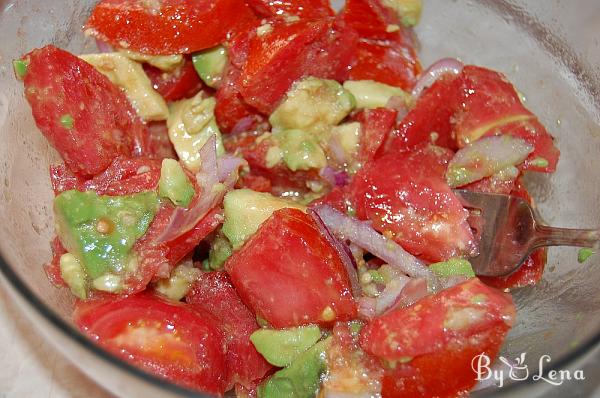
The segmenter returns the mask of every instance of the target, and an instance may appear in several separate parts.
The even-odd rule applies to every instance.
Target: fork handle
[[[545,247],[546,246],[567,246],[588,247],[592,248],[598,246],[600,239],[600,231],[596,229],[575,229],[559,228],[542,225],[536,225],[536,235],[533,241],[533,248]]]

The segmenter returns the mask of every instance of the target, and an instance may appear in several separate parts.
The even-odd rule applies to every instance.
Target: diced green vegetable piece
[[[170,277],[166,279],[162,279],[157,282],[155,286],[156,291],[172,300],[177,301],[181,300],[188,292],[191,286],[199,277],[202,271],[199,269],[194,267],[191,262],[186,262],[177,266],[172,272]]]
[[[123,279],[121,276],[110,273],[107,273],[98,277],[92,281],[92,286],[94,289],[111,293],[116,293],[120,292],[123,288]]]
[[[314,398],[319,388],[321,375],[326,369],[325,355],[327,347],[330,345],[331,337],[316,344],[311,348],[298,356],[288,367],[279,371],[274,374],[267,380],[260,384],[258,390],[258,398]]]
[[[329,129],[342,121],[352,110],[356,104],[354,96],[337,82],[333,80],[320,79],[313,77],[309,77],[295,83],[281,103],[271,115],[269,119],[274,131],[279,131],[291,129],[299,129],[311,133],[321,134],[326,133]]]
[[[26,75],[29,64],[29,61],[20,59],[16,59],[18,60],[13,60],[13,67],[16,78],[20,80],[24,79],[25,75]]]
[[[59,267],[60,265],[60,273],[62,278],[69,287],[73,294],[81,299],[86,299],[87,295],[87,290],[86,275],[82,266],[77,257],[70,253],[65,253],[60,258]]]
[[[356,108],[372,108],[385,107],[391,97],[395,96],[400,97],[406,102],[410,101],[410,95],[399,88],[371,80],[349,80],[343,83],[343,87],[351,93],[352,93],[356,100]]]
[[[146,231],[154,217],[159,205],[159,200],[155,192],[145,192],[132,195],[120,196],[100,196],[95,191],[80,192],[73,189],[62,193],[54,199],[54,211],[57,227],[57,233],[62,243],[69,252],[76,256],[91,279],[95,279],[108,273],[119,274],[135,266],[136,262],[135,255],[131,253],[133,245]]]
[[[250,339],[258,352],[262,354],[268,362],[276,366],[281,367],[287,366],[302,353],[314,345],[321,338],[321,332],[318,326],[313,325],[309,326],[299,327],[280,330],[266,329],[260,329],[251,334]]]
[[[111,53],[89,54],[81,55],[80,58],[94,66],[96,70],[103,74],[113,83],[123,89],[129,100],[140,117],[145,121],[159,121],[166,120],[169,114],[169,110],[166,102],[162,96],[155,90],[153,84],[145,72],[141,64],[137,63],[121,53],[115,52]]]
[[[594,254],[595,254],[595,251],[591,248],[583,248],[578,251],[578,262],[581,263],[585,262],[588,258]]]
[[[218,270],[222,268],[224,263],[231,255],[233,251],[232,245],[226,237],[222,234],[218,234],[213,241],[210,248],[208,262],[210,269],[214,270]]]
[[[493,175],[512,166],[517,165],[524,161],[533,150],[533,146],[522,139],[508,135],[483,137],[460,149],[454,156],[450,162],[446,174],[446,179],[449,186],[453,188],[463,186],[468,184]]]
[[[383,276],[376,270],[369,270],[368,272],[370,275],[373,282],[377,283],[381,283],[381,284],[385,283],[385,280]]]
[[[536,157],[529,162],[531,166],[543,168],[548,167],[549,164],[548,160],[542,157]]]
[[[60,122],[62,126],[68,129],[72,129],[74,126],[74,122],[73,117],[69,114],[64,114],[66,115],[62,115],[60,119]]]
[[[286,130],[273,134],[273,138],[279,143],[278,147],[281,149],[284,162],[290,170],[295,171],[300,170],[321,169],[327,165],[327,159],[323,150],[319,145],[318,141],[312,135],[301,130],[293,129],[295,130]]]
[[[475,277],[475,274],[469,261],[465,259],[461,258],[452,258],[447,261],[435,263],[429,265],[429,269],[439,276],[444,277],[454,276],[458,276]]]
[[[215,87],[220,83],[227,60],[227,54],[225,48],[222,46],[218,46],[213,48],[193,54],[192,58],[193,64],[196,71],[202,80],[210,87]]]
[[[401,20],[403,25],[408,27],[412,27],[418,24],[421,15],[422,9],[422,0],[383,0],[384,5],[393,9]]]
[[[201,165],[200,150],[211,136],[215,136],[217,143],[217,154],[222,155],[225,151],[223,146],[221,134],[215,119],[214,112],[216,101],[214,97],[207,98],[203,98],[203,93],[201,92],[191,98],[175,102],[170,105],[170,112],[167,123],[169,138],[180,160],[185,166],[189,170],[195,173],[198,171]]]
[[[187,207],[192,200],[195,193],[194,188],[178,161],[171,159],[163,159],[161,169],[161,174],[158,185],[159,189],[159,195],[169,199],[176,205],[182,207]]]
[[[223,234],[228,238],[235,250],[241,247],[246,240],[256,232],[261,224],[270,217],[274,211],[284,208],[296,208],[305,211],[306,207],[286,199],[279,198],[267,193],[256,192],[248,189],[231,190],[224,198],[224,212],[225,220],[222,229]]]

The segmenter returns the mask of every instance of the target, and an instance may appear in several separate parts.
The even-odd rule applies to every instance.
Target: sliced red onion
[[[246,116],[238,121],[234,126],[231,131],[232,135],[233,134],[250,131],[252,127],[255,122],[255,118],[252,116]]]
[[[197,183],[202,189],[199,199],[196,200],[193,206],[187,209],[179,207],[174,211],[169,223],[161,235],[156,238],[156,243],[168,242],[178,237],[192,229],[208,212],[220,203],[228,190],[232,189],[237,180],[239,167],[244,163],[243,159],[233,157],[228,155],[223,157],[217,161],[216,146],[216,139],[213,134],[207,141],[199,151],[201,162],[201,166],[196,176]]]
[[[427,279],[432,289],[437,289],[438,285],[437,277],[433,273],[428,267],[415,257],[407,252],[399,245],[395,242],[384,237],[366,223],[356,219],[347,216],[327,205],[319,205],[314,208],[314,210],[331,232],[338,236],[349,240],[360,247],[411,277]]]
[[[469,277],[461,275],[456,275],[454,276],[444,277],[440,277],[440,283],[441,289],[447,289],[454,286],[462,283],[469,279]]]
[[[337,171],[330,167],[331,166],[326,166],[319,171],[319,176],[328,182],[331,186],[336,187],[341,187],[347,185],[349,179],[348,174],[344,171]]]
[[[428,288],[428,284],[426,279],[422,278],[411,278],[404,286],[402,290],[398,296],[396,300],[384,313],[392,311],[399,308],[403,308],[411,305],[415,303],[422,298],[430,294]]]
[[[403,290],[407,284],[412,279],[407,277],[399,277],[394,279],[387,283],[384,290],[380,294],[377,298],[376,309],[377,316],[378,315],[383,313],[390,308],[395,305],[401,295]]]
[[[443,75],[449,73],[457,75],[462,71],[464,64],[456,59],[452,58],[443,58],[433,64],[425,71],[422,74],[412,90],[412,94],[414,98],[418,98],[424,89],[431,86],[439,78]]]
[[[446,174],[446,179],[449,186],[453,188],[460,187],[493,175],[504,170],[506,170],[523,162],[533,150],[533,146],[522,139],[508,135],[499,135],[480,138],[459,150],[450,161]]]
[[[378,315],[376,311],[377,307],[377,298],[363,296],[357,299],[358,307],[358,312],[362,318],[368,320],[372,319]]]
[[[318,214],[310,208],[307,213],[313,217],[322,234],[326,239],[334,248],[337,252],[347,272],[350,282],[353,296],[358,298],[361,294],[361,288],[358,279],[356,262],[353,255],[348,246],[336,238],[327,227]]]
[[[111,45],[104,41],[99,39],[96,39],[96,45],[100,53],[109,53],[114,51],[113,47]]]
[[[327,150],[335,160],[337,162],[341,164],[348,163],[350,160],[339,139],[339,135],[333,134],[327,143]]]
[[[387,108],[393,109],[397,111],[396,121],[399,122],[405,117],[409,110],[407,106],[404,98],[399,96],[392,96],[388,101],[385,106]]]

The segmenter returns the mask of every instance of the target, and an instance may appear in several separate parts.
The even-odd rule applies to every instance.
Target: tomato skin
[[[168,242],[156,243],[156,238],[161,235],[169,223],[171,215],[176,210],[170,205],[163,205],[156,215],[150,226],[142,238],[135,243],[134,248],[141,260],[137,272],[126,281],[129,290],[134,292],[143,290],[150,281],[168,277],[172,269],[201,242],[204,238],[218,227],[223,221],[222,209],[214,208],[195,225],[191,230]]]
[[[227,273],[223,272],[211,272],[203,274],[194,284],[184,300],[194,308],[199,308],[204,311],[210,313],[218,319],[220,327],[225,338],[227,349],[226,359],[228,371],[228,385],[240,384],[246,387],[251,387],[254,381],[262,379],[273,368],[255,349],[249,338],[252,333],[259,328],[255,316],[243,303],[235,290]]]
[[[333,321],[343,321],[353,319],[356,315],[357,309],[350,290],[350,283],[343,264],[335,250],[321,234],[312,217],[296,209],[283,209],[275,212],[243,246],[231,256],[225,264],[225,268],[244,303],[258,316],[264,319],[277,329],[313,323],[330,326]]]
[[[355,204],[357,217],[364,220],[371,220],[375,229],[383,233],[391,233],[393,239],[411,253],[427,261],[444,261],[455,256],[471,253],[473,246],[473,236],[467,220],[468,213],[446,183],[444,176],[448,161],[452,156],[452,152],[438,147],[428,146],[409,153],[391,153],[366,164],[357,174],[349,187],[350,196]]]
[[[373,320],[362,329],[360,339],[361,347],[367,352],[385,361],[400,361],[407,357],[412,358],[408,363],[397,363],[395,369],[388,369],[384,378],[382,397],[428,396],[453,397],[466,393],[475,384],[477,375],[470,365],[474,357],[482,352],[495,359],[504,338],[514,322],[516,310],[510,295],[486,286],[475,277],[469,280],[433,295],[426,296],[411,306],[394,310]]]
[[[224,132],[235,132],[244,121],[248,125],[245,131],[251,130],[255,126],[266,121],[266,117],[262,115],[255,109],[246,103],[239,91],[238,82],[242,72],[235,66],[230,63],[226,70],[224,78],[216,93],[215,117],[220,129]]]
[[[413,149],[422,144],[432,142],[431,133],[435,132],[437,136],[435,145],[455,150],[458,148],[453,130],[452,117],[459,105],[460,99],[459,95],[460,81],[455,75],[447,74],[438,79],[432,86],[424,90],[417,100],[416,104],[400,122],[398,128],[387,147],[389,151],[403,151]]]
[[[366,109],[361,111],[354,115],[352,119],[361,123],[361,129],[359,155],[359,160],[363,162],[373,159],[382,152],[383,146],[394,127],[396,120],[397,111],[386,108],[377,108],[375,109]]]
[[[117,157],[106,170],[87,181],[84,179],[75,175],[68,170],[65,165],[55,165],[50,167],[51,182],[55,195],[67,190],[76,189],[80,191],[93,190],[102,195],[120,196],[155,190],[160,179],[161,161],[156,159],[140,158],[129,158]]]
[[[355,49],[355,60],[351,67],[350,74],[350,79],[355,80],[374,80],[386,84],[399,87],[405,90],[412,90],[422,69],[418,60],[414,49],[409,45],[405,41],[400,35],[394,40],[379,41],[363,40],[359,41]]]
[[[151,81],[153,86],[166,101],[175,101],[186,98],[192,97],[201,90],[206,89],[206,87],[196,72],[190,57],[186,55],[184,64],[173,72],[167,73],[149,65],[145,64],[144,69]]]
[[[86,31],[114,46],[125,47],[131,50],[147,54],[165,55],[174,54],[187,54],[218,45],[224,41],[231,28],[246,20],[247,6],[243,0],[165,0],[158,2],[158,10],[151,9],[151,5],[144,6],[144,2],[133,0],[102,0],[95,7],[86,24]]]
[[[139,146],[146,134],[146,128],[139,118],[122,91],[89,64],[69,53],[50,45],[43,48],[34,50],[24,57],[29,60],[28,72],[24,78],[25,96],[31,107],[37,126],[52,145],[59,152],[68,168],[74,173],[84,176],[96,175],[106,169],[117,156],[128,156],[139,152]],[[67,123],[61,123],[61,117],[70,117]]]
[[[172,382],[192,389],[221,396],[226,390],[226,367],[222,334],[215,325],[215,320],[207,313],[178,302],[171,302],[149,293],[142,293],[122,298],[107,297],[101,294],[97,299],[77,302],[73,317],[76,324],[83,332],[114,355],[147,371]]]
[[[264,17],[272,17],[295,16],[305,19],[316,19],[333,16],[334,12],[331,7],[328,0],[285,0],[281,1],[265,0],[249,0],[248,2],[255,12]]]
[[[254,29],[246,39],[248,42],[231,47],[235,64],[238,58],[245,61],[238,66],[242,72],[238,81],[239,91],[245,102],[264,114],[270,114],[295,81],[305,76],[343,80],[348,76],[348,68],[352,59],[352,46],[357,36],[343,24],[337,23],[333,17],[314,21],[304,20],[289,22],[278,20],[270,22],[272,30],[259,36]],[[242,53],[247,52],[247,57],[236,55],[238,51]]]
[[[506,134],[521,138],[534,146],[534,150],[520,168],[526,170],[549,172],[555,171],[560,152],[554,145],[554,140],[537,118],[521,103],[518,93],[504,75],[488,69],[467,64],[459,75],[444,75],[421,94],[416,105],[399,124],[398,130],[388,146],[388,150],[407,150],[431,141],[431,133],[435,132],[438,137],[435,144],[454,150],[484,136]],[[537,158],[544,158],[549,164],[540,166],[533,161]]]
[[[404,27],[395,12],[382,4],[380,0],[348,0],[339,16],[348,26],[357,33],[360,39],[354,47],[353,61],[349,77],[353,80],[372,80],[409,90],[414,86],[417,77],[422,70],[416,54],[412,31]],[[388,26],[395,25],[399,28],[394,32],[388,32]]]

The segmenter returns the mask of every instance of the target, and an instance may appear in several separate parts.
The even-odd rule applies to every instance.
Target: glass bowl
[[[417,29],[424,66],[445,56],[457,57],[465,62],[490,67],[504,72],[526,97],[527,105],[556,137],[562,155],[558,170],[553,176],[529,175],[528,184],[546,221],[554,225],[568,227],[600,227],[600,67],[600,4],[595,0],[512,1],[504,0],[425,0],[423,20]],[[119,396],[175,397],[200,395],[165,382],[118,360],[89,341],[74,328],[70,320],[72,301],[67,290],[54,288],[46,279],[42,266],[50,257],[49,242],[53,234],[51,204],[52,194],[48,176],[48,165],[58,161],[58,156],[36,129],[29,108],[22,95],[22,84],[13,78],[11,60],[35,47],[51,43],[77,53],[95,51],[93,43],[82,38],[81,27],[94,2],[71,0],[28,0],[10,1],[0,0],[0,37],[4,38],[0,51],[0,250],[0,268],[13,298],[30,318],[32,327],[37,329],[79,368],[106,389]],[[513,291],[519,310],[516,324],[503,349],[503,355],[513,359],[524,353],[530,377],[522,382],[508,382],[502,389],[490,388],[476,392],[473,396],[582,396],[595,394],[600,378],[600,271],[600,256],[592,257],[583,265],[577,263],[576,249],[550,249],[544,280],[536,286]],[[532,376],[537,375],[541,358],[544,372],[552,370],[580,369],[585,372],[585,381],[570,380],[557,387]]]

